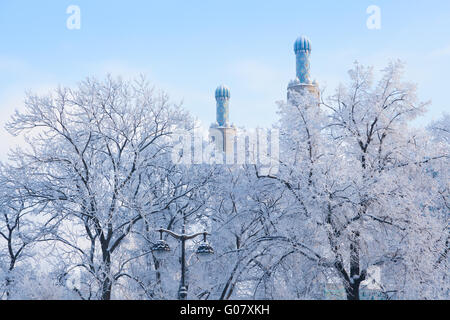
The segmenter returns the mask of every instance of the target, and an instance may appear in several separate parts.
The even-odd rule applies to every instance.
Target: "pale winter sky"
[[[287,84],[295,75],[294,41],[299,35],[305,34],[312,40],[312,76],[331,94],[338,83],[347,80],[347,72],[355,59],[380,71],[390,59],[400,59],[407,63],[407,78],[418,84],[420,99],[434,102],[427,114],[415,123],[421,127],[450,108],[448,99],[450,66],[450,2],[446,0],[410,1],[402,0],[281,1],[166,1],[130,0],[124,1],[88,0],[55,1],[1,0],[0,5],[0,138],[0,159],[4,160],[8,148],[18,142],[7,135],[2,127],[14,110],[22,108],[25,90],[45,93],[59,84],[72,86],[87,76],[121,75],[128,78],[143,72],[154,85],[167,91],[175,101],[179,101],[207,126],[215,120],[214,88],[222,82],[231,88],[230,120],[240,127],[268,126],[276,120],[276,101],[285,98]],[[381,30],[369,30],[366,24],[369,15],[366,11],[371,4],[381,8]],[[80,30],[68,30],[66,22],[70,15],[65,12],[70,5],[76,5],[81,9]]]

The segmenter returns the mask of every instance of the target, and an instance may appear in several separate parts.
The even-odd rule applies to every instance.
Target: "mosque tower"
[[[216,123],[212,124],[210,130],[210,134],[211,140],[216,143],[216,147],[226,153],[226,154],[230,154],[234,152],[234,138],[236,134],[236,128],[232,125],[229,124],[229,107],[230,97],[231,97],[229,88],[221,84],[215,91],[216,105]]]
[[[290,92],[295,91],[301,93],[307,90],[311,93],[319,97],[319,93],[318,86],[316,81],[311,82],[310,75],[310,66],[311,44],[310,40],[304,36],[300,36],[295,42],[294,47],[294,51],[296,55],[296,76],[295,80],[290,81],[288,88],[288,101],[290,98]]]

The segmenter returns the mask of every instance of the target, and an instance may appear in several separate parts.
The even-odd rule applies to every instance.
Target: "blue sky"
[[[450,109],[448,99],[450,67],[450,0],[411,1],[401,0],[281,1],[163,1],[47,0],[43,1],[1,0],[0,5],[0,108],[2,125],[16,107],[20,110],[26,89],[44,93],[59,84],[72,86],[87,76],[122,75],[127,78],[143,72],[155,86],[167,91],[175,101],[183,101],[186,108],[208,126],[215,118],[214,88],[222,82],[230,87],[232,96],[230,112],[231,122],[249,127],[267,126],[276,120],[276,101],[285,98],[287,84],[295,75],[295,59],[292,46],[298,35],[307,35],[313,43],[311,75],[331,94],[338,83],[347,80],[347,72],[355,59],[380,71],[390,59],[401,59],[407,63],[407,78],[418,84],[420,99],[434,102],[427,114],[415,123],[422,126]],[[369,30],[366,26],[367,15],[366,10],[369,5],[378,5],[381,10],[381,30]],[[81,30],[68,30],[66,26],[68,5],[78,5],[81,10]],[[2,131],[0,135],[2,153],[14,142]]]

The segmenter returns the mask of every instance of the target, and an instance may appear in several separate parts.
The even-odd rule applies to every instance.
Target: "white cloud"
[[[6,57],[0,56],[0,72],[6,72],[21,73],[25,71],[29,68],[28,64],[23,60],[9,57]]]
[[[229,69],[232,75],[239,79],[248,89],[258,92],[267,92],[267,90],[271,91],[277,88],[280,83],[284,83],[289,81],[282,72],[275,68],[271,66],[258,61],[250,60],[245,61],[240,61],[231,65]]]
[[[430,54],[431,57],[438,58],[443,57],[450,56],[450,45],[445,46],[447,47],[440,48],[433,51]]]
[[[115,76],[120,76],[124,78],[130,78],[128,79],[134,78],[142,74],[148,76],[150,72],[149,71],[132,65],[124,61],[118,60],[107,60],[95,63],[88,69],[93,71],[93,75],[98,76],[102,76],[108,74]]]

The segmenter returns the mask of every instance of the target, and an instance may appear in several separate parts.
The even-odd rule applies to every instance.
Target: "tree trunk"
[[[359,291],[360,283],[361,282],[357,281],[352,284],[350,282],[346,288],[346,292],[347,300],[360,300]]]
[[[102,291],[102,300],[111,300],[112,283],[108,276],[103,280]]]
[[[102,294],[101,299],[104,300],[111,300],[112,287],[111,274],[110,275],[111,269],[111,255],[109,251],[104,249],[103,252],[103,257],[104,271],[102,281]]]
[[[360,284],[362,280],[360,272],[360,235],[358,231],[354,231],[352,235],[353,235],[350,245],[350,281],[346,287],[346,294],[348,300],[360,300],[359,294],[359,290]]]
[[[15,266],[16,261],[16,257],[15,256],[11,256],[10,259],[10,265],[8,270],[8,274],[5,280],[6,299],[9,300],[10,300],[10,295],[11,295],[10,291],[10,287],[14,280],[10,277],[10,275],[13,270]],[[10,252],[12,253],[12,249],[11,250]],[[12,248],[12,247],[10,245],[10,248]]]

